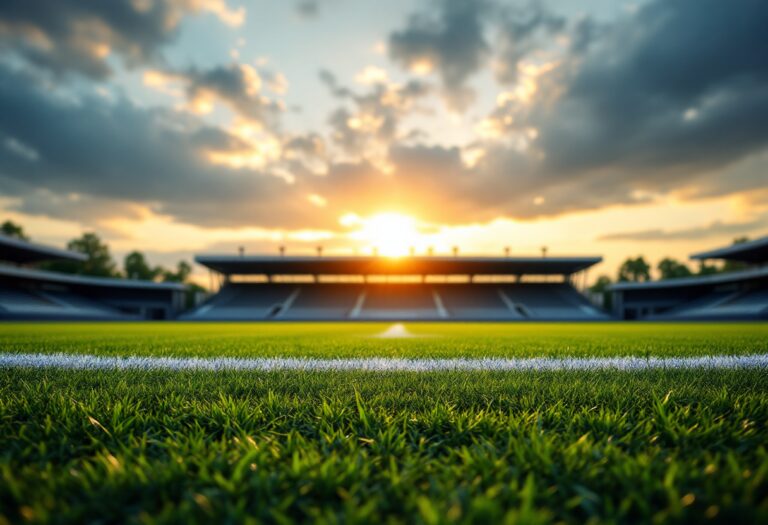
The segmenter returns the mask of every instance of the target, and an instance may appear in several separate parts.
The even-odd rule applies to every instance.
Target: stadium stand
[[[31,320],[41,319],[58,320],[119,320],[164,319],[174,318],[183,307],[184,295],[184,285],[172,283],[159,283],[112,278],[100,278],[58,273],[36,269],[32,266],[41,262],[52,260],[84,261],[84,255],[0,235],[0,319]]]
[[[400,258],[372,257],[197,256],[196,261],[220,275],[224,283],[219,292],[183,318],[201,320],[487,320],[503,321],[524,320],[600,320],[608,317],[592,304],[571,285],[574,275],[600,261],[600,257],[544,258],[414,257]],[[524,282],[532,276],[538,276],[558,282]],[[302,275],[305,281],[287,283],[283,280]],[[262,282],[242,282],[237,279],[247,276]],[[478,283],[478,275],[486,279]]]
[[[454,284],[436,286],[435,290],[439,295],[447,312],[449,317],[468,320],[523,320],[526,316],[507,299],[498,285],[490,284],[477,284],[471,285]]]
[[[309,319],[320,320],[328,320],[349,318],[363,291],[363,286],[352,284],[318,283],[311,286],[302,286],[292,305],[277,318],[297,320]]]
[[[691,255],[691,259],[700,260],[719,259],[741,263],[746,267],[740,270],[712,275],[638,283],[617,283],[612,288],[615,315],[622,319],[666,320],[749,320],[768,319],[768,236],[749,242]]]

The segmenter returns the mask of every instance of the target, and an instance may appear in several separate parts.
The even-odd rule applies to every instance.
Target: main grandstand
[[[0,319],[105,320],[169,319],[175,317],[184,305],[184,285],[172,283],[160,283],[124,279],[82,276],[41,270],[34,266],[46,261],[62,261],[83,262],[87,258],[82,254],[0,235]]]
[[[608,317],[587,300],[574,286],[577,274],[601,261],[601,257],[448,257],[434,256],[393,258],[373,256],[246,256],[204,255],[195,260],[217,274],[222,284],[220,291],[183,318],[198,320],[487,320],[504,321],[527,320],[600,320]]]
[[[612,287],[614,312],[621,319],[672,320],[745,320],[768,319],[768,236],[756,240],[691,255],[692,259],[702,261],[715,259],[740,263],[745,267],[741,270],[706,276],[700,276],[639,283],[617,283]]]

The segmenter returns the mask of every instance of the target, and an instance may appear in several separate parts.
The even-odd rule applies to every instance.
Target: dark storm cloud
[[[152,1],[117,0],[101,1],[81,0],[0,1],[0,49],[17,53],[33,63],[57,74],[75,72],[94,78],[105,78],[111,70],[106,52],[118,54],[130,65],[157,60],[161,47],[175,37],[182,15],[198,9],[199,2],[182,0]]]
[[[507,115],[510,123],[499,138],[479,143],[487,149],[475,170],[488,185],[475,185],[474,200],[488,203],[508,216],[523,218],[558,214],[620,204],[649,203],[653,195],[672,194],[685,199],[712,197],[765,188],[765,163],[768,144],[768,32],[768,3],[752,0],[723,3],[716,0],[657,0],[609,25],[584,18],[566,28],[570,44],[558,67],[538,78],[539,89],[531,101],[498,108],[490,115],[499,122]],[[516,139],[531,128],[537,132],[528,149],[520,149]],[[511,70],[520,57],[513,55],[508,65]]]
[[[540,147],[547,152],[549,169],[561,175],[596,169],[613,169],[631,176],[643,171],[682,170],[688,174],[721,167],[765,146],[768,139],[768,20],[768,4],[759,0],[724,2],[717,0],[664,0],[641,7],[636,15],[617,25],[580,60],[566,66],[554,80],[566,89],[558,102],[536,122],[541,132]]]
[[[517,79],[517,63],[540,47],[566,26],[566,20],[550,11],[545,4],[536,0],[511,5],[491,0],[474,1],[470,0],[439,0],[429,3],[430,7],[410,16],[404,28],[389,34],[389,56],[397,64],[411,69],[423,63],[430,63],[440,75],[448,103],[453,109],[464,110],[474,98],[474,92],[467,84],[471,76],[487,65],[489,58],[494,57],[497,65],[495,73],[501,83],[511,83]],[[583,25],[582,30],[584,39],[592,26]],[[496,36],[492,46],[489,40],[490,34]]]
[[[162,67],[166,74],[182,80],[189,101],[211,95],[240,115],[264,123],[284,148],[277,167],[235,170],[209,163],[205,152],[247,152],[253,147],[218,127],[206,127],[195,117],[164,109],[139,107],[125,99],[86,98],[64,103],[32,77],[0,67],[0,194],[17,199],[19,210],[59,217],[132,217],[140,204],[184,222],[205,226],[262,226],[334,228],[339,214],[398,209],[434,222],[461,223],[490,220],[499,217],[529,218],[618,205],[651,202],[657,194],[673,194],[686,200],[765,188],[768,132],[768,3],[756,0],[653,0],[611,24],[586,18],[566,22],[538,2],[506,7],[502,3],[440,0],[409,19],[405,27],[389,36],[391,60],[408,68],[424,59],[432,62],[455,108],[467,103],[469,78],[494,58],[503,66],[495,70],[505,90],[519,79],[517,65],[557,35],[568,35],[559,66],[542,74],[531,100],[497,108],[491,116],[500,121],[511,116],[499,137],[478,140],[464,149],[426,144],[429,138],[404,129],[406,119],[419,110],[432,89],[424,82],[381,83],[354,89],[344,86],[327,70],[320,75],[336,101],[325,134],[317,130],[289,137],[274,122],[280,107],[264,98],[254,71],[240,64],[200,69]],[[108,62],[91,52],[93,42],[106,43],[128,62],[151,62],[175,32],[181,12],[196,2],[148,3],[149,11],[136,11],[142,3],[65,1],[47,7],[0,4],[0,45],[56,72],[76,71],[99,80],[109,74]],[[628,232],[635,240],[653,236],[696,238],[698,231]],[[325,208],[308,205],[307,196],[315,193],[329,201]],[[296,178],[293,185],[268,174],[278,168]],[[103,32],[92,38],[82,32],[78,20]],[[474,147],[483,155],[469,164],[462,154]],[[750,228],[750,223],[714,225],[713,231],[729,227]],[[386,174],[380,154],[395,170]],[[333,158],[341,150],[344,161]],[[42,45],[47,38],[57,46]]]
[[[475,95],[465,84],[471,75],[480,69],[489,55],[490,49],[485,37],[483,20],[489,9],[489,3],[485,1],[465,0],[440,0],[431,4],[432,10],[419,12],[410,16],[405,28],[390,34],[388,47],[390,59],[407,68],[412,68],[422,63],[429,63],[439,72],[449,103],[455,109],[464,109]]]
[[[31,154],[23,155],[13,148],[0,147],[0,189],[5,196],[19,198],[23,209],[52,212],[65,217],[66,209],[77,210],[79,200],[93,198],[147,205],[156,212],[171,215],[181,221],[208,226],[255,224],[266,225],[307,224],[305,200],[297,188],[280,179],[250,170],[233,170],[210,164],[205,158],[205,151],[236,151],[245,147],[236,138],[219,129],[201,126],[196,120],[171,112],[142,109],[123,99],[113,104],[97,98],[87,98],[75,103],[57,101],[46,92],[31,87],[32,77],[0,67],[0,143],[14,142]]]
[[[566,24],[566,19],[553,13],[541,2],[531,1],[524,4],[507,6],[498,9],[499,31],[499,42],[497,52],[497,65],[496,75],[500,82],[507,84],[514,82],[517,78],[517,65],[528,55],[539,48],[546,42],[545,37],[550,40],[552,36],[563,30]],[[579,34],[580,38],[578,45],[583,46],[583,40],[590,35],[584,33],[589,29],[580,26],[582,33]]]

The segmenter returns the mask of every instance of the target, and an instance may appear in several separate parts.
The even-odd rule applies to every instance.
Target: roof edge
[[[51,256],[50,259],[45,259],[41,258],[41,260],[66,260],[81,262],[87,261],[87,256],[81,253],[32,242],[19,239],[2,234],[0,234],[0,245],[4,245],[41,254],[44,256]]]
[[[694,253],[689,256],[690,259],[698,260],[713,259],[724,259],[741,260],[731,257],[726,257],[731,254],[737,254],[743,251],[765,246],[768,247],[768,235],[760,238],[745,242],[705,251]]]
[[[694,286],[727,283],[747,279],[759,278],[768,276],[768,267],[761,267],[712,275],[675,278],[655,281],[637,282],[621,282],[613,284],[609,288],[610,291],[617,291],[651,289],[670,288]]]
[[[182,283],[171,283],[136,280],[118,278],[86,276],[53,272],[48,271],[10,266],[0,264],[0,275],[4,275],[39,280],[46,280],[54,282],[105,287],[138,288],[161,290],[172,290],[183,291],[186,286]]]

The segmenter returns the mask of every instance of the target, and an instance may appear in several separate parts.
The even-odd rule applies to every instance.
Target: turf
[[[381,339],[374,337],[388,328],[390,323],[119,323],[81,324],[54,323],[42,324],[3,324],[0,333],[0,346],[5,352],[44,353],[64,352],[95,355],[274,357],[472,357],[657,356],[738,355],[768,352],[768,324],[730,323],[713,324],[631,323],[407,323],[407,330],[422,337],[407,339]]]
[[[0,522],[107,523],[241,522],[402,523],[531,523],[766,522],[768,518],[768,375],[765,370],[660,370],[640,372],[443,372],[437,373],[88,371],[0,368]],[[48,351],[124,355],[349,355],[515,355],[666,355],[688,355],[765,352],[764,325],[409,325],[409,330],[434,337],[403,340],[370,339],[387,325],[188,325],[144,324],[106,325],[0,325],[2,351]]]

